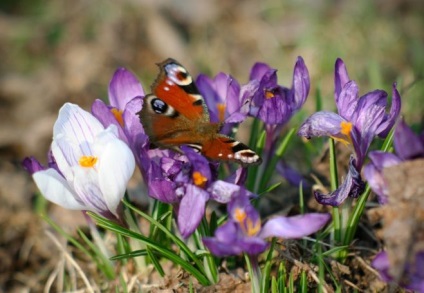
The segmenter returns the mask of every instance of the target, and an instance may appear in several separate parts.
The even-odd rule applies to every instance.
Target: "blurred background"
[[[391,84],[397,81],[403,100],[403,113],[407,121],[420,129],[423,121],[424,98],[424,2],[420,0],[337,1],[311,0],[296,1],[188,0],[130,0],[112,1],[90,0],[60,1],[32,0],[1,0],[0,5],[0,258],[0,290],[26,288],[38,289],[46,274],[36,268],[48,268],[54,261],[44,240],[39,218],[34,212],[34,184],[20,167],[20,160],[32,154],[44,162],[51,139],[53,125],[60,107],[67,101],[76,103],[88,110],[94,98],[107,98],[107,86],[116,68],[125,67],[136,73],[147,92],[158,71],[155,64],[168,57],[177,58],[194,76],[202,72],[212,76],[221,71],[232,74],[241,83],[247,82],[251,66],[258,61],[266,62],[278,70],[280,84],[290,86],[293,67],[297,56],[303,57],[311,75],[311,93],[303,111],[309,116],[315,109],[315,95],[319,89],[323,98],[323,109],[333,110],[333,69],[336,58],[340,57],[345,61],[351,78],[357,81],[362,94],[377,88],[391,92]]]

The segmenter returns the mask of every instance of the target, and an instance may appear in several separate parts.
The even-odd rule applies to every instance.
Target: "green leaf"
[[[91,212],[87,212],[96,222],[100,226],[104,228],[120,234],[130,238],[137,239],[146,245],[159,252],[162,256],[179,265],[199,281],[203,285],[210,285],[209,281],[202,272],[201,272],[188,262],[167,248],[162,246],[148,238],[138,233],[132,231],[120,226],[113,222],[103,218]]]

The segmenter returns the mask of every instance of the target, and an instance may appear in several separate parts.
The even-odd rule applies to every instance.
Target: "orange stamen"
[[[257,234],[260,231],[261,227],[261,223],[259,219],[256,223],[253,223],[251,219],[249,217],[247,220],[247,229],[246,234],[249,236],[253,236]]]
[[[207,178],[200,173],[201,172],[195,171],[192,176],[194,184],[199,187],[204,188],[206,184],[207,180]]]
[[[275,96],[273,92],[268,90],[266,90],[265,93],[265,97],[268,99],[274,98]]]
[[[122,115],[123,115],[123,111],[120,110],[116,108],[112,108],[111,111],[118,123],[123,127],[124,127],[124,121]]]
[[[342,121],[340,125],[341,129],[341,133],[349,137],[350,137],[350,135],[352,128],[352,124],[353,123],[349,122]]]
[[[98,159],[96,158],[98,157],[90,156],[81,156],[79,160],[79,165],[83,167],[93,167],[96,163]]]
[[[234,212],[234,216],[233,214],[235,220],[239,223],[243,223],[243,222],[246,218],[247,216],[244,210],[240,208],[236,208]]]
[[[347,122],[343,121],[340,124],[340,129],[341,127],[340,133],[345,137],[337,137],[331,136],[333,139],[342,143],[347,146],[351,144],[352,144],[351,131],[353,126],[351,122]]]

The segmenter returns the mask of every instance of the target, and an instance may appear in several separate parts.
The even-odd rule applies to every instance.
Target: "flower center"
[[[274,93],[270,90],[265,90],[265,97],[266,99],[270,99],[275,97]]]
[[[204,188],[208,179],[199,172],[198,171],[194,171],[192,176],[194,184],[199,187]]]
[[[123,111],[120,110],[116,108],[113,108],[110,110],[119,124],[123,127],[124,127],[124,121],[122,115],[123,115]]]
[[[349,122],[342,121],[340,125],[341,129],[341,133],[345,135],[350,137],[350,135],[352,128],[352,124],[353,123]]]
[[[79,160],[79,162],[80,166],[89,168],[94,166],[98,160],[97,157],[93,156],[81,156]]]
[[[255,223],[251,218],[249,218],[244,210],[240,208],[236,208],[234,212],[233,217],[234,218],[236,222],[238,222],[244,234],[248,236],[254,236],[259,232],[261,228],[261,223],[259,218]]]
[[[244,210],[240,208],[236,208],[234,212],[234,219],[239,223],[245,222],[243,221],[245,220],[247,216],[245,211]]]
[[[249,236],[254,236],[259,232],[261,227],[261,223],[259,219],[256,223],[254,222],[249,218],[247,220],[247,228],[245,233]]]
[[[335,140],[341,142],[345,145],[348,145],[352,144],[351,132],[353,126],[351,122],[342,121],[340,124],[340,133],[342,137],[340,137],[330,136]]]

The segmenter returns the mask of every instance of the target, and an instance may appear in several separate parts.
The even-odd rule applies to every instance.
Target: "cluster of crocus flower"
[[[109,85],[109,105],[99,99],[95,100],[91,108],[92,115],[75,105],[66,104],[60,112],[57,124],[67,124],[65,136],[76,132],[73,144],[83,149],[82,154],[76,153],[69,147],[64,151],[70,151],[66,155],[77,161],[65,159],[66,163],[76,165],[86,172],[90,170],[103,175],[103,169],[99,169],[99,163],[107,160],[93,154],[91,149],[85,150],[88,141],[97,140],[98,128],[106,129],[113,134],[117,143],[126,147],[120,156],[126,158],[116,161],[134,169],[134,160],[141,171],[151,197],[173,205],[181,235],[186,238],[191,235],[202,219],[207,201],[211,199],[221,203],[228,203],[234,195],[239,193],[246,178],[246,171],[242,168],[236,170],[233,175],[224,180],[218,180],[217,175],[218,164],[209,161],[189,148],[182,147],[184,156],[169,150],[151,149],[137,114],[141,109],[145,93],[139,81],[130,71],[120,67],[114,74]],[[242,86],[231,76],[220,72],[213,80],[204,75],[198,75],[197,84],[208,106],[212,122],[225,122],[222,132],[230,133],[235,125],[244,121],[248,115],[256,117],[264,121],[267,126],[282,126],[304,102],[309,90],[309,75],[303,60],[300,56],[295,66],[292,90],[277,84],[276,70],[263,63],[258,63],[253,66],[249,82]],[[93,176],[81,176],[86,181],[81,183],[81,178],[74,182],[74,174],[69,175],[62,162],[62,155],[57,152],[56,143],[58,136],[55,131],[48,172],[34,157],[26,159],[24,164],[33,176],[37,185],[45,197],[66,208],[93,211],[112,219],[122,221],[118,206],[124,194],[126,184],[132,173],[117,166],[114,170],[116,180],[110,180],[110,175],[95,179],[100,182],[117,185],[108,192],[101,186],[93,189]],[[54,173],[56,181],[42,175],[56,172],[75,189],[70,197],[52,184],[59,182]],[[94,129],[89,139],[84,128]],[[62,188],[67,192],[67,185],[63,184]],[[121,169],[125,174],[117,174]],[[86,188],[90,191],[79,190]],[[129,149],[133,156],[128,154]],[[78,185],[83,184],[84,188]]]
[[[387,114],[386,109],[388,104],[386,91],[380,90],[375,90],[359,97],[359,90],[356,82],[350,79],[344,62],[339,58],[335,64],[335,87],[334,96],[338,112],[338,114],[332,112],[324,111],[316,112],[303,123],[298,131],[298,135],[308,138],[323,136],[327,136],[348,146],[352,149],[352,155],[350,160],[348,173],[343,183],[335,190],[328,195],[322,194],[318,191],[314,192],[317,201],[322,204],[336,206],[340,205],[347,197],[358,197],[363,191],[365,186],[360,175],[368,149],[375,136],[382,138],[386,137],[390,130],[393,126],[400,112],[401,105],[400,96],[395,84],[393,83],[391,108]]]
[[[396,166],[405,162],[424,159],[424,133],[420,135],[416,135],[407,125],[402,119],[396,127],[394,134],[394,145],[395,153],[388,153],[380,151],[373,151],[369,153],[370,163],[365,166],[364,171],[364,175],[373,191],[377,196],[379,203],[386,206],[388,204],[392,206],[395,210],[399,208],[395,199],[390,197],[388,185],[384,175],[384,169]],[[419,244],[412,244],[406,248],[407,254],[411,254],[403,262],[402,267],[395,267],[391,261],[388,252],[384,251],[380,252],[374,259],[372,264],[380,273],[380,275],[384,281],[389,282],[393,281],[408,289],[424,292],[424,276],[423,272],[424,256],[424,251]],[[418,214],[408,211],[407,225],[411,226],[416,221],[422,221]],[[403,196],[407,197],[421,194],[416,190],[412,192]],[[413,226],[415,231],[418,235],[423,232],[421,228]],[[414,206],[419,205],[420,199],[411,199]],[[398,276],[392,275],[393,271],[400,272]],[[395,251],[396,255],[401,251]],[[418,171],[422,173],[422,168]]]
[[[196,83],[200,92],[205,98],[207,104],[211,114],[211,120],[214,122],[224,121],[227,125],[224,125],[223,132],[228,134],[231,130],[232,125],[243,122],[247,116],[258,118],[264,123],[264,127],[267,133],[267,139],[265,145],[265,149],[267,153],[272,153],[275,147],[275,143],[282,128],[305,102],[309,92],[310,86],[310,82],[308,70],[302,58],[298,57],[294,68],[292,86],[289,88],[279,85],[277,78],[277,70],[264,63],[259,63],[254,64],[251,70],[248,84],[241,85],[230,75],[220,73],[212,79],[202,74],[197,78]]]

